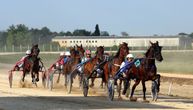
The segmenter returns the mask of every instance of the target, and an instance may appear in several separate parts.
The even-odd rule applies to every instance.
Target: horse
[[[13,69],[9,71],[9,79],[10,87],[12,87],[13,71],[22,71],[22,76],[20,81],[22,85],[22,87],[24,86],[24,82],[26,74],[31,73],[32,80],[33,84],[35,84],[37,86],[36,82],[39,81],[39,76],[40,66],[39,62],[40,62],[42,66],[40,67],[44,67],[43,64],[43,63],[40,58],[37,57],[39,53],[39,49],[35,48],[32,48],[32,52],[29,56],[21,58],[23,59],[23,63],[22,70],[19,70],[18,64],[15,65]],[[20,63],[20,62],[21,61],[17,62]],[[44,77],[45,79],[45,76]]]
[[[97,63],[98,69],[102,69],[101,66],[105,63],[104,52],[104,46],[101,46],[97,47],[97,49],[96,54],[95,52],[97,59],[98,57],[98,62]],[[91,78],[91,82],[90,87],[93,87],[94,86],[94,82],[97,72],[98,71],[94,71],[96,72],[95,76]],[[102,78],[101,87],[102,85],[102,83],[104,79],[104,76],[103,78],[104,75],[101,76]],[[102,64],[101,65],[101,63],[102,63]],[[95,64],[95,66],[96,66],[96,65]]]
[[[113,58],[107,62],[106,63],[103,68],[105,77],[104,83],[105,82],[106,84],[109,78],[114,78],[115,76],[115,75],[120,68],[121,63],[123,62],[127,54],[129,54],[129,48],[127,43],[123,42],[123,43],[119,45],[119,48],[115,56],[111,57]],[[121,88],[122,81],[120,78],[119,88],[117,88],[118,90],[118,97],[121,98],[120,92]],[[117,80],[115,80],[115,84],[113,85],[117,85]]]
[[[103,46],[99,46],[98,48],[97,46],[97,50],[94,57],[90,58],[89,60],[84,63],[83,68],[83,75],[82,82],[83,86],[82,84],[83,89],[83,93],[85,97],[87,96],[88,92],[89,84],[88,86],[90,77],[92,81],[90,87],[93,87],[94,85],[94,80],[97,76],[96,77],[97,71],[97,70],[102,62],[103,62],[104,47]]]
[[[82,43],[80,46],[76,45],[77,49],[77,50],[79,53],[81,58],[85,57],[84,56],[85,49],[82,47]]]
[[[130,98],[131,101],[136,101],[137,99],[138,98],[134,98],[133,95],[136,87],[140,82],[140,81],[142,82],[143,92],[143,100],[146,101],[146,87],[145,82],[150,80],[158,82],[157,83],[157,92],[159,92],[160,82],[160,76],[161,75],[157,74],[157,68],[155,64],[155,60],[162,62],[161,61],[163,60],[162,53],[161,54],[162,47],[160,46],[158,41],[155,42],[157,43],[153,43],[150,41],[151,46],[150,46],[145,54],[145,57],[137,60],[141,61],[140,62],[140,64],[137,68],[137,66],[133,64],[130,69],[126,73],[129,80],[132,78],[136,79],[131,91]],[[158,98],[154,99],[153,97],[153,100],[155,100]],[[127,89],[127,88],[128,87],[124,88]]]
[[[39,71],[42,71],[43,67],[45,71],[46,70],[42,61],[40,60],[42,59],[38,57],[40,51],[38,47],[38,45],[34,45],[31,50],[32,54],[31,52],[32,56],[31,58],[33,62],[32,67],[31,75],[33,84],[35,84],[37,87],[36,82],[40,81],[39,80]],[[45,72],[44,74],[43,72],[44,76],[42,77],[45,77]],[[41,63],[41,66],[40,64]]]
[[[85,54],[85,50],[82,45],[82,43],[79,47],[79,45],[76,45],[77,49],[78,53],[79,52],[81,60],[85,57],[84,52]],[[81,71],[78,72],[79,74],[78,73],[79,77],[78,76],[79,80],[79,86],[81,89],[82,81],[82,75]]]
[[[77,75],[78,69],[77,71],[77,66],[81,61],[79,53],[75,48],[75,47],[71,48],[70,49],[71,56],[69,61],[67,62],[66,63],[64,67],[65,82],[65,88],[66,86],[67,88],[67,83],[69,84],[68,86],[71,87],[66,89],[68,89],[68,93],[72,92],[71,91],[72,84],[73,82],[72,78],[73,78]]]

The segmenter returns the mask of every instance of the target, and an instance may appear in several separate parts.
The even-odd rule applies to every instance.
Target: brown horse
[[[30,70],[31,72],[32,70],[33,61],[31,60],[31,56],[29,56],[25,58],[23,62],[24,62],[22,68],[22,70],[20,70],[17,64],[15,65],[13,69],[9,71],[9,78],[8,76],[9,80],[10,88],[12,88],[13,73],[15,71],[22,71],[22,76],[20,82],[22,84],[22,88],[24,86],[24,82],[26,74],[29,74]]]
[[[77,71],[77,66],[81,61],[79,53],[75,48],[76,47],[74,47],[70,49],[71,56],[69,61],[65,64],[64,68],[65,80],[65,86],[67,86],[68,92],[69,93],[71,93],[71,89],[73,81],[73,78],[77,75],[78,69]]]
[[[91,78],[92,81],[90,87],[93,87],[94,85],[94,80],[96,77],[96,73],[97,69],[96,71],[98,65],[103,61],[104,48],[103,46],[99,46],[98,48],[97,46],[97,50],[95,54],[96,54],[93,58],[89,59],[83,66],[83,92],[85,97],[87,96],[88,90],[88,80]]]
[[[84,58],[84,54],[85,50],[82,45],[82,43],[80,46],[76,45],[77,49],[77,50],[79,53],[81,60]],[[82,75],[81,71],[78,72],[79,74],[78,73],[79,77],[78,76],[79,80],[79,86],[81,89],[82,81]]]
[[[129,49],[127,43],[123,42],[124,43],[120,44],[118,51],[114,57],[113,56],[112,60],[108,61],[104,66],[103,68],[104,72],[105,78],[104,82],[107,83],[108,79],[111,78],[115,77],[115,75],[120,68],[121,63],[123,62],[126,56],[129,52]],[[121,95],[120,94],[122,80],[120,80],[118,91],[119,95],[118,94],[119,99]],[[117,85],[117,81],[115,81],[115,85]]]
[[[135,84],[133,85],[131,93],[130,98],[131,101],[135,101],[138,99],[133,97],[134,91],[136,87],[140,82],[140,81],[142,82],[143,92],[143,99],[145,102],[146,98],[146,89],[145,82],[149,80],[156,81],[157,87],[157,92],[159,92],[160,80],[160,76],[161,75],[157,74],[157,69],[155,64],[155,60],[160,61],[160,63],[163,59],[161,52],[162,48],[157,41],[156,43],[149,42],[151,43],[151,45],[145,54],[145,58],[137,59],[140,61],[140,65],[137,67],[136,65],[132,65],[131,69],[129,69],[128,73],[127,71],[127,75],[129,79],[133,78],[136,79],[135,82]],[[154,100],[158,99],[154,97],[153,100]]]
[[[76,45],[77,49],[77,50],[79,53],[81,58],[85,57],[84,56],[85,49],[82,47],[82,43],[80,46]]]

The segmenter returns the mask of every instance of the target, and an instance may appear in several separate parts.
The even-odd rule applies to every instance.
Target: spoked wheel
[[[9,81],[9,85],[11,89],[12,87],[13,76],[12,72],[10,72],[8,77]]]
[[[68,74],[67,77],[67,93],[70,94],[71,93],[72,85],[72,79],[71,74]]]
[[[79,87],[82,91],[83,86],[82,88],[83,85],[82,80],[83,82],[83,77],[82,73],[79,73]]]
[[[114,98],[114,79],[113,78],[109,78],[108,83],[108,97],[111,102]]]
[[[55,71],[53,73],[49,74],[48,83],[48,87],[51,92],[53,88],[53,79]]]
[[[152,86],[151,91],[152,101],[156,101],[158,97],[158,83],[156,81],[152,81]]]
[[[82,78],[82,88],[84,97],[87,97],[88,93],[89,83],[88,77],[87,79],[86,75],[83,75]]]
[[[46,80],[47,82],[46,72],[43,72],[42,75],[42,84],[45,89],[46,87]]]

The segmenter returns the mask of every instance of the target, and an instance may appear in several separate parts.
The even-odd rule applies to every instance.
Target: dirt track
[[[27,83],[26,81],[27,87],[25,88],[21,88],[18,86],[19,78],[19,73],[14,74],[14,84],[13,88],[10,89],[8,85],[7,73],[7,69],[4,69],[0,71],[0,110],[40,110],[47,109],[51,110],[76,109],[180,109],[178,108],[192,109],[193,107],[193,100],[179,97],[173,97],[164,95],[160,95],[159,99],[157,102],[153,102],[147,103],[142,102],[142,98],[141,93],[141,88],[140,86],[137,88],[136,97],[139,97],[137,102],[130,102],[124,95],[122,100],[118,100],[116,96],[114,101],[110,101],[106,98],[107,94],[104,90],[99,88],[99,85],[96,85],[94,89],[89,89],[89,92],[88,97],[83,97],[81,90],[77,87],[76,82],[73,86],[72,94],[68,94],[66,93],[66,89],[64,88],[62,83],[58,84],[55,84],[54,87],[53,91],[49,91],[48,89],[44,89],[41,85],[41,82],[38,83],[38,87],[37,88],[31,84],[31,80],[29,74],[27,77]],[[166,83],[162,82],[161,87],[161,93],[167,93],[167,91],[163,91],[168,87],[168,83]],[[150,93],[151,92],[147,91],[148,95],[148,100],[150,100]],[[147,89],[150,90],[150,86],[148,86],[152,83],[148,83],[148,85]],[[192,88],[192,86],[188,87],[186,88]],[[193,93],[191,90],[190,93]]]

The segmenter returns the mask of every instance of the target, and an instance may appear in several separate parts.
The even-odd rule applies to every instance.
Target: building
[[[58,42],[60,46],[65,47],[69,47],[82,44],[85,47],[90,47],[103,46],[108,47],[117,46],[123,42],[129,43],[128,44],[128,46],[131,47],[147,47],[150,45],[149,41],[155,42],[158,41],[161,46],[170,47],[188,47],[192,45],[191,42],[190,38],[185,36],[139,36],[141,37],[137,36],[121,37],[117,36],[57,36],[51,40],[54,42]]]

